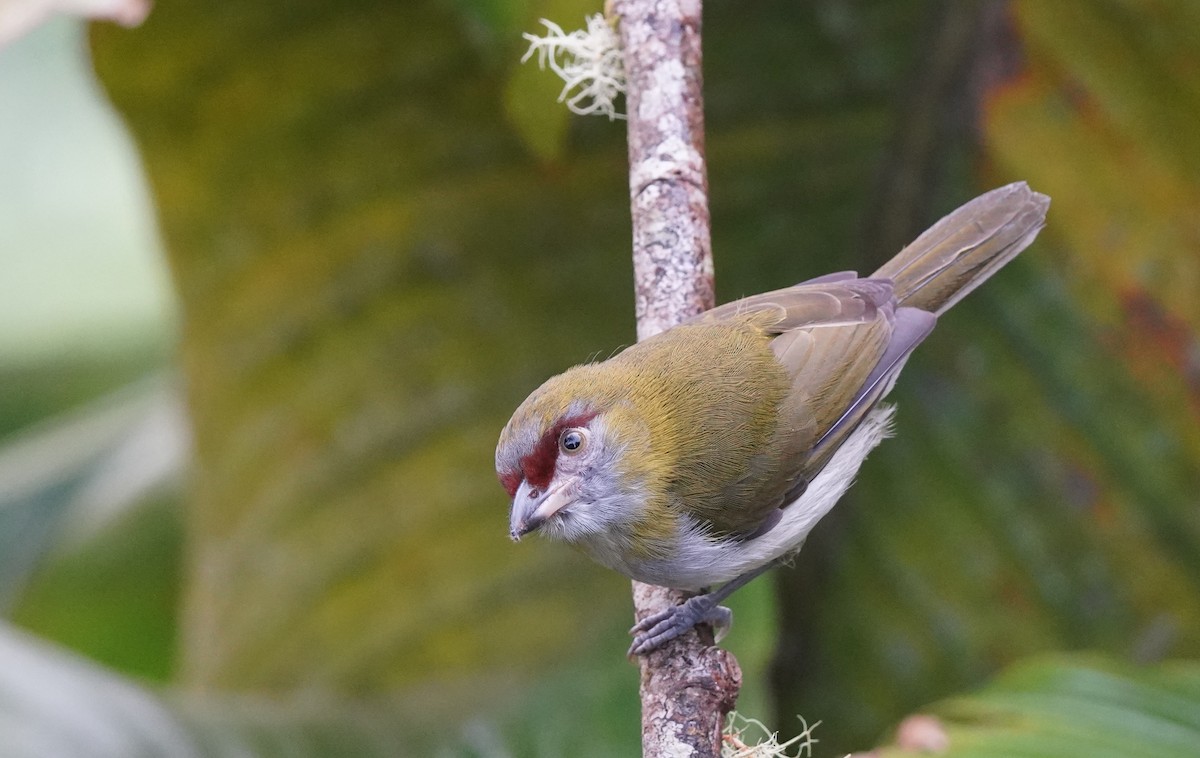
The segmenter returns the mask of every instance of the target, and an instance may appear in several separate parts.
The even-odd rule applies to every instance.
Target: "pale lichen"
[[[723,732],[721,758],[807,758],[811,755],[813,746],[817,741],[812,735],[813,730],[821,723],[816,722],[810,726],[802,717],[800,718],[803,729],[799,735],[780,743],[778,732],[772,732],[760,721],[745,717],[735,712],[730,712]]]
[[[540,68],[548,67],[566,83],[557,101],[564,102],[572,112],[583,115],[592,114],[606,115],[611,119],[624,119],[625,115],[617,111],[614,100],[625,91],[625,78],[622,53],[619,38],[612,25],[600,13],[586,18],[587,30],[577,30],[567,33],[558,25],[546,19],[540,19],[547,31],[544,37],[526,32],[523,36],[531,45],[520,61],[525,62],[536,54]]]

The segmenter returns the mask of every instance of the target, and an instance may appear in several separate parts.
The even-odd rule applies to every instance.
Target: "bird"
[[[574,545],[597,562],[632,579],[698,594],[633,626],[630,656],[646,654],[703,622],[727,630],[733,618],[721,601],[756,577],[796,555],[815,525],[847,491],[868,454],[891,433],[894,406],[883,403],[910,354],[930,333],[940,316],[1030,245],[1043,226],[1050,199],[1019,181],[983,194],[947,215],[867,278],[847,270],[718,306],[627,348],[604,361],[578,365],[545,381],[521,403],[501,432],[495,454],[496,475],[511,499],[509,530],[514,542],[531,533]]]

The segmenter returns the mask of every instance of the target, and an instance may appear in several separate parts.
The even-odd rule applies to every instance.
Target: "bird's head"
[[[648,446],[648,438],[631,405],[598,392],[592,365],[573,369],[546,382],[519,407],[502,432],[496,452],[496,474],[512,500],[509,532],[514,541],[535,530],[551,538],[573,542],[616,529],[637,520],[643,507],[641,467],[637,464],[638,451]]]

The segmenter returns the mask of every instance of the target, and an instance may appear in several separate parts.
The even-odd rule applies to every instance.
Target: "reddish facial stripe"
[[[558,439],[564,430],[573,427],[585,426],[596,416],[595,412],[561,418],[543,434],[530,453],[522,457],[520,463],[526,480],[534,487],[545,489],[552,480],[559,452]]]

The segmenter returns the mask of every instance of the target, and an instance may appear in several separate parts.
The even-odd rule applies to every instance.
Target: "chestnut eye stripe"
[[[521,458],[520,463],[524,478],[532,486],[542,489],[546,489],[553,477],[560,451],[560,438],[566,430],[577,427],[586,427],[597,414],[587,413],[562,417],[543,433],[532,451]]]

